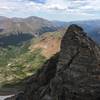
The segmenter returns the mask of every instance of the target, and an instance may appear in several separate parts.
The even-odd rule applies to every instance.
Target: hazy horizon
[[[79,22],[83,21],[81,22],[86,21],[93,21],[100,20],[100,18],[96,19],[82,19],[84,20],[81,19],[77,20],[79,19],[75,20],[64,20],[66,21],[60,20],[50,20],[50,19],[37,16],[32,16],[20,17],[18,17],[14,16],[16,17],[12,16],[8,17],[10,16],[0,16],[0,17],[11,18],[11,19],[14,18],[20,18],[25,19],[31,17],[35,17],[44,19],[49,21],[53,21],[64,22],[76,22],[79,21]]]

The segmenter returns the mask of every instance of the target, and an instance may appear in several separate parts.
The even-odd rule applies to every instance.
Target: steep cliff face
[[[88,37],[87,38],[85,31],[84,33],[83,29],[75,25],[71,25],[68,29],[64,36],[62,40],[61,50],[58,63],[57,66],[57,71],[56,75],[52,81],[51,82],[51,88],[53,92],[51,93],[54,95],[55,99],[60,100],[100,100],[97,98],[100,98],[100,53],[99,49],[95,43]]]
[[[86,36],[86,34],[82,28],[76,25],[71,25],[66,32],[62,40],[61,45],[61,49],[60,53],[56,55],[46,62],[43,67],[37,74],[32,76],[27,82],[25,91],[9,99],[5,99],[8,100],[100,100],[100,48],[95,44],[93,40]]]

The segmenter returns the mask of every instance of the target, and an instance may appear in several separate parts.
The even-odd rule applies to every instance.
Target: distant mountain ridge
[[[53,25],[55,24],[45,19],[37,17],[31,16],[32,17],[23,18],[19,18],[13,17],[15,18],[9,18],[1,16],[0,17],[0,35],[5,34],[7,35],[13,33],[14,34],[19,32],[22,33],[29,33],[35,36],[44,33],[42,32],[55,31],[57,29],[55,25]]]
[[[100,43],[100,20],[99,19],[97,20],[90,20],[84,21],[86,20],[82,21],[74,21],[68,22],[58,21],[54,21],[54,23],[60,27],[67,27],[71,24],[76,24],[84,28],[85,32],[87,32],[90,37],[92,37],[92,39],[93,39],[98,43]]]
[[[92,37],[92,39],[93,39],[98,43],[100,43],[100,20],[96,20],[82,21],[74,21],[70,22],[58,21],[49,21],[49,20],[34,16],[32,16],[25,18],[18,18],[16,17],[10,18],[2,16],[0,16],[0,40],[0,45],[6,43],[1,43],[2,42],[1,40],[4,40],[6,35],[7,40],[9,41],[7,41],[8,43],[11,39],[13,40],[16,40],[13,42],[18,43],[19,41],[19,37],[20,39],[22,38],[26,38],[25,40],[22,39],[22,41],[25,41],[30,39],[34,37],[40,36],[42,34],[46,32],[52,32],[56,31],[60,28],[65,28],[69,26],[71,24],[76,24],[84,28],[85,32],[89,33],[88,34],[88,36]],[[12,38],[12,36],[16,38]],[[17,36],[18,36],[17,39],[16,36]],[[21,35],[22,37],[20,37]],[[26,37],[28,37],[27,39]]]
[[[0,16],[0,46],[12,45],[16,44],[15,45],[19,43],[23,43],[21,42],[26,41],[32,39],[34,37],[36,37],[46,32],[52,32],[57,30],[57,26],[54,23],[42,18],[37,17],[33,16],[25,18],[19,18],[13,17],[15,18],[9,18],[2,16]]]

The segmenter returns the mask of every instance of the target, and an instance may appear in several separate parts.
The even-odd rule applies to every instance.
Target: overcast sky
[[[37,16],[41,17],[51,20],[60,20],[65,21],[80,20],[95,19],[99,19],[100,17],[100,0],[0,0],[0,16],[16,17],[20,17]]]

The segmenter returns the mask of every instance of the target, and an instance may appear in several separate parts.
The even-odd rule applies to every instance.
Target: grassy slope
[[[1,48],[0,53],[0,87],[2,87],[2,85],[11,83],[15,82],[14,83],[18,82],[22,79],[30,75],[32,75],[32,73],[36,71],[42,64],[43,62],[44,64],[45,59],[46,58],[41,55],[41,49],[37,49],[33,52],[30,52],[28,48],[29,46],[24,45],[24,46],[17,47],[11,46],[7,48]]]
[[[19,85],[18,83],[22,82],[20,81],[22,80],[28,76],[29,76],[36,72],[43,64],[46,60],[54,54],[58,52],[60,47],[60,42],[64,32],[60,31],[55,31],[57,32],[50,32],[46,33],[43,35],[37,38],[32,38],[34,39],[30,42],[24,43],[23,45],[19,46],[10,46],[7,48],[0,48],[0,87],[8,87],[6,88],[14,86],[15,88],[15,85]],[[47,45],[48,45],[47,49],[43,48]],[[53,48],[52,46],[53,43]],[[47,44],[48,43],[50,44]]]

